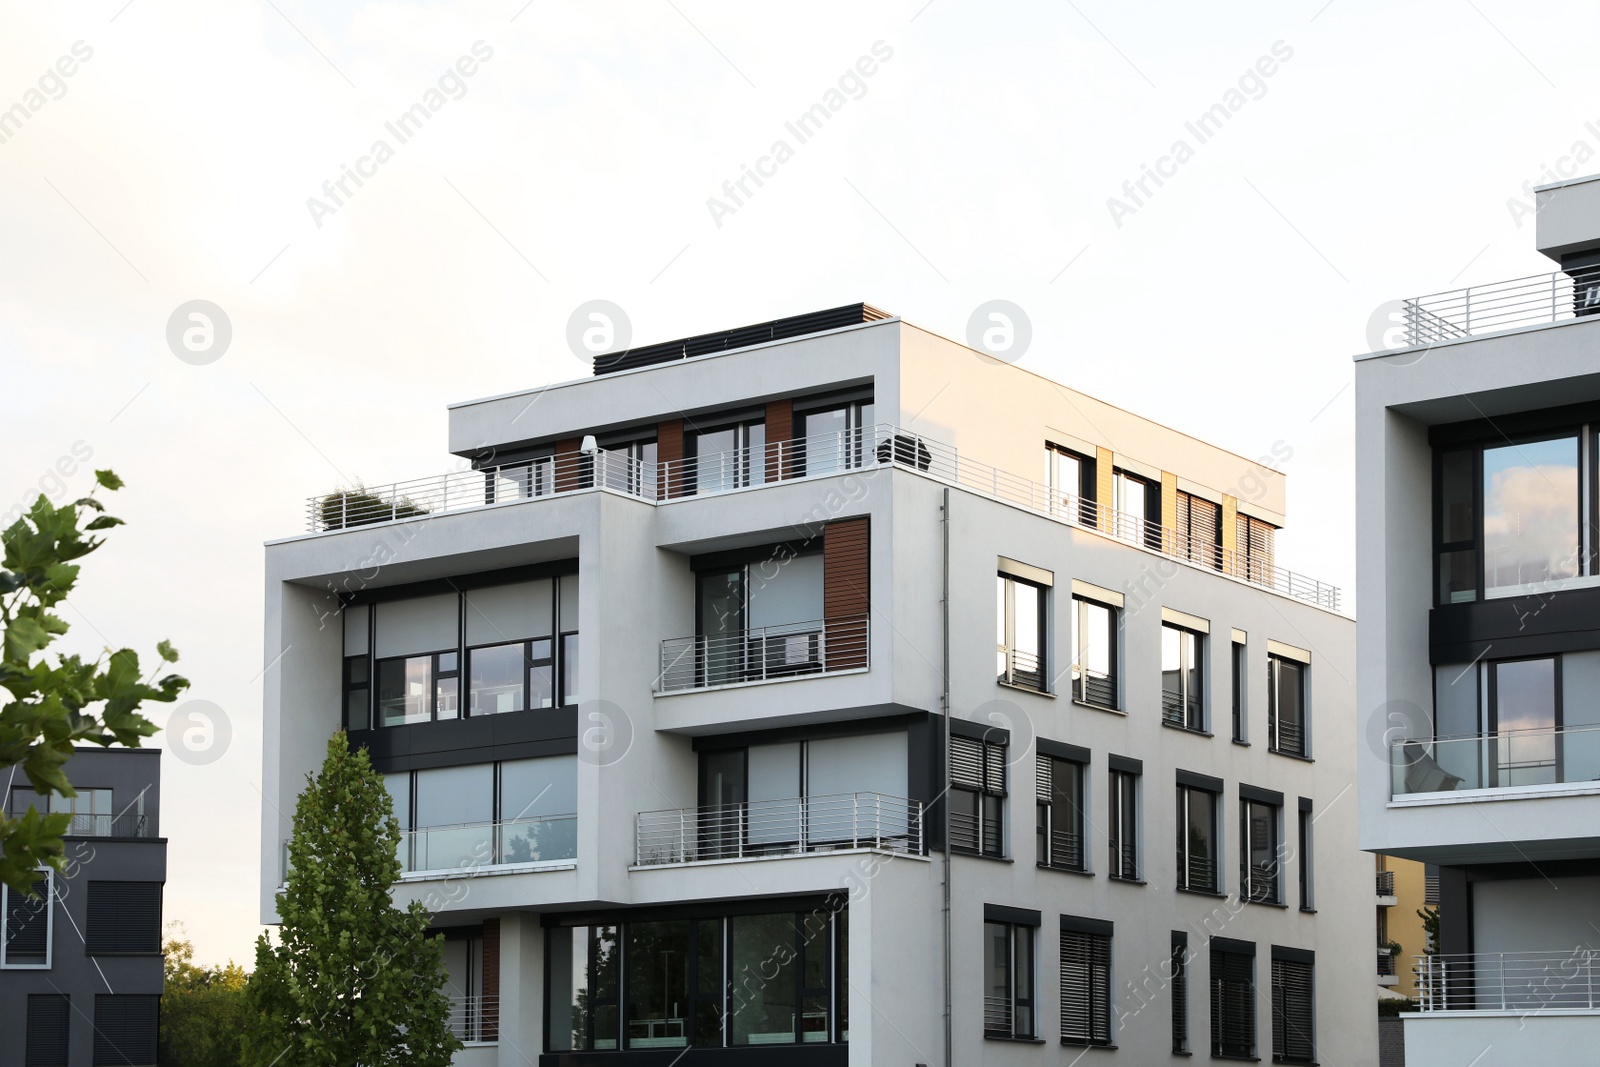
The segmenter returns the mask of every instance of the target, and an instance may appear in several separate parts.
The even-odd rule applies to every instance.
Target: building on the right
[[[1440,937],[1405,965],[1414,968],[1419,1011],[1404,1016],[1408,1066],[1594,1063],[1600,1051],[1600,525],[1600,181],[1600,175],[1538,189],[1537,246],[1559,266],[1554,272],[1398,302],[1392,324],[1402,344],[1357,357],[1358,703],[1365,741],[1358,759],[1361,846],[1367,850],[1437,865]]]

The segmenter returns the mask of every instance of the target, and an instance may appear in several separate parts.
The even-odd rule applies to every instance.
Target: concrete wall
[[[1589,1013],[1569,1015],[1528,1015],[1524,1013],[1441,1013],[1404,1016],[1406,1067],[1461,1067],[1466,1063],[1478,1067],[1525,1067],[1530,1064],[1553,1065],[1574,1065],[1594,1063],[1594,1049],[1600,1041],[1600,1017]]]

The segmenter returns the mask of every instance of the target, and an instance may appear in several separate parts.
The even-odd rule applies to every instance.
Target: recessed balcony
[[[492,1045],[498,1042],[498,995],[470,995],[466,996],[451,996],[447,1027],[452,1034],[466,1045]]]
[[[1534,1015],[1558,1012],[1593,1012],[1600,1008],[1600,950],[1581,948],[1567,951],[1533,951],[1427,955],[1416,957],[1415,971],[1419,1000],[1418,1009],[1423,1013],[1452,1012],[1515,1012]]]
[[[844,617],[767,626],[732,633],[671,638],[662,641],[657,693],[665,694],[791,679],[822,674],[866,670],[870,664],[870,618],[864,614]]]
[[[1600,790],[1600,724],[1566,727],[1500,731],[1492,734],[1448,738],[1398,740],[1391,745],[1392,797],[1407,798],[1448,800],[1452,794],[1501,793],[1508,796],[1532,796]]]
[[[558,815],[480,823],[429,827],[403,832],[398,852],[404,874],[431,872],[459,872],[492,869],[511,865],[570,864],[577,856],[577,815]]]
[[[923,806],[920,801],[873,792],[856,792],[762,801],[733,803],[640,813],[636,820],[636,865],[643,867],[703,862],[756,859],[864,849],[920,855],[923,847]]]

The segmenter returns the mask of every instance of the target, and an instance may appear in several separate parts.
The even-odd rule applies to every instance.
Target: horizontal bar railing
[[[1600,1009],[1600,950],[1583,948],[1568,951],[1492,952],[1465,954],[1433,954],[1417,957],[1414,968],[1421,1012],[1454,1011],[1513,1011],[1535,1014],[1544,1011]]]
[[[1376,895],[1380,897],[1391,897],[1395,895],[1395,871],[1377,871],[1375,881]]]
[[[493,995],[449,996],[450,1008],[446,1023],[450,1032],[459,1040],[465,1043],[489,1043],[498,1041],[498,995]]]
[[[68,829],[64,832],[66,836],[115,837],[143,838],[149,836],[149,824],[147,815],[142,812],[126,811],[119,814],[97,814],[73,813]]]
[[[662,641],[658,692],[672,692],[865,668],[870,664],[870,618],[865,614],[775,625],[724,634],[670,638]]]
[[[1426,793],[1500,789],[1524,786],[1600,782],[1600,724],[1505,731],[1492,734],[1433,739],[1400,739],[1391,744],[1392,796]]]
[[[1561,321],[1600,312],[1600,271],[1557,271],[1423,296],[1401,302],[1406,346],[1429,345],[1518,327]]]
[[[398,851],[403,871],[461,870],[505,864],[573,860],[577,850],[577,816],[573,814],[535,817],[476,823],[426,827],[402,833]]]
[[[1376,972],[1378,976],[1387,977],[1392,977],[1397,975],[1396,963],[1393,951],[1387,948],[1377,948],[1376,953]]]
[[[1072,698],[1078,702],[1111,709],[1117,709],[1117,680],[1115,675],[1074,664],[1070,669],[1072,690]]]
[[[998,681],[1040,691],[1047,691],[1048,681],[1044,675],[1042,662],[1038,654],[997,645]]]
[[[984,1028],[986,1032],[1011,1036],[1013,1028],[1013,1004],[1010,997],[984,996]]]
[[[640,813],[636,819],[636,865],[651,866],[724,859],[805,854],[851,848],[868,848],[920,855],[923,843],[923,807],[920,801],[873,792],[824,794],[802,798],[734,803]]]

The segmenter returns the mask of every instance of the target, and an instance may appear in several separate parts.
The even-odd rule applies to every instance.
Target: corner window
[[[1062,1044],[1106,1046],[1111,1045],[1111,957],[1112,923],[1063,916],[1060,937],[1060,1027]]]
[[[1280,807],[1260,800],[1247,798],[1240,801],[1240,889],[1242,898],[1257,903],[1281,903],[1280,860]]]
[[[984,1033],[986,1037],[1013,1038],[1034,1038],[1035,1034],[1035,981],[1034,952],[1035,928],[1029,925],[1001,922],[986,922],[984,928]]]
[[[1044,651],[1045,616],[1047,588],[1003,573],[997,577],[997,672],[999,682],[1042,691],[1046,690],[1046,669]]]
[[[1210,1006],[1212,1041],[1213,1057],[1252,1058],[1256,1055],[1255,971],[1254,948],[1252,944],[1212,938],[1210,953]]]
[[[1269,747],[1275,752],[1302,757],[1308,756],[1307,735],[1307,704],[1306,679],[1307,665],[1275,654],[1268,654],[1268,717]]]
[[[1140,882],[1138,800],[1138,785],[1139,775],[1130,771],[1113,768],[1109,773],[1109,803],[1107,817],[1109,856],[1109,874],[1112,878]]]
[[[1271,972],[1271,989],[1274,1062],[1310,1064],[1314,1062],[1316,1051],[1314,1037],[1314,963],[1310,952],[1274,948]],[[1280,952],[1287,956],[1291,951],[1296,958],[1280,958]]]
[[[1050,488],[1050,512],[1072,522],[1091,527],[1097,526],[1096,487],[1096,461],[1057,445],[1046,444],[1046,483]]]
[[[7,886],[0,886],[0,969],[49,969],[52,964],[54,892],[53,887],[54,872],[41,868],[34,877],[31,896],[19,894]]]
[[[950,786],[947,796],[950,807],[949,819],[952,848],[958,852],[1001,858],[1004,854],[1004,806],[1006,794],[1006,745],[956,736],[950,739]]]
[[[1037,864],[1042,867],[1078,871],[1086,870],[1084,839],[1085,818],[1083,801],[1087,768],[1082,762],[1040,754],[1036,758],[1037,812]]]
[[[1116,673],[1117,653],[1118,609],[1099,602],[1075,595],[1073,599],[1072,626],[1072,642],[1074,661],[1071,670],[1073,699],[1086,704],[1111,710],[1118,710],[1118,690]]]
[[[1205,731],[1203,663],[1204,635],[1165,622],[1162,627],[1162,720],[1171,725],[1195,731]]]
[[[1218,854],[1218,794],[1207,788],[1180,784],[1177,789],[1177,888],[1212,893],[1220,892]]]

